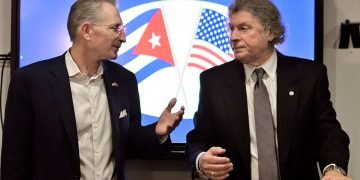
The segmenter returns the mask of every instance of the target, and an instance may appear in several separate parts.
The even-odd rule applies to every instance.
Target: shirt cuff
[[[167,140],[169,135],[167,135],[159,137],[159,140],[160,144],[164,144],[162,143],[166,142],[166,140]]]
[[[196,164],[196,170],[201,179],[208,179],[210,178],[205,175],[203,173],[200,169],[199,164],[200,157],[204,154],[205,154],[205,152],[201,152],[201,154],[200,152],[196,159],[195,166]]]
[[[337,165],[333,163],[331,164],[330,164],[324,167],[324,170],[323,168],[322,174],[324,174],[328,167],[329,168],[331,166],[335,166]]]
[[[332,163],[326,166],[325,167],[322,172],[323,177],[327,172],[328,171],[329,171],[333,170],[338,172],[344,176],[348,175],[347,174],[347,172],[343,169],[335,164],[336,163]]]

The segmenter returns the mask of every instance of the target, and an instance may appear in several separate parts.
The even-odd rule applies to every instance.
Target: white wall
[[[349,49],[341,50],[333,47],[338,46],[340,23],[348,18],[351,21],[360,22],[360,15],[359,10],[360,4],[360,0],[325,0],[325,5],[324,12],[325,16],[324,23],[324,62],[327,66],[330,83],[330,90],[332,94],[332,98],[335,107],[338,113],[339,120],[349,135],[351,140],[350,148],[351,154],[349,168],[349,173],[352,179],[360,179],[360,155],[355,152],[360,152],[360,134],[357,129],[360,125],[358,120],[360,116],[360,60],[360,48],[356,49]],[[130,179],[144,179],[155,180],[166,179],[179,180],[190,179],[190,174],[184,161],[180,160],[165,161],[161,160],[157,161],[146,161],[132,160],[128,162],[128,173]],[[7,54],[10,50],[10,46],[11,4],[11,0],[0,0],[0,54]],[[9,80],[9,68],[7,67],[4,78],[3,101],[2,103],[4,106],[7,89],[7,85]],[[0,147],[2,134],[0,128]]]
[[[360,125],[359,119],[360,115],[360,48],[338,49],[340,34],[340,24],[348,19],[352,22],[360,22],[360,15],[359,10],[360,4],[360,0],[325,0],[324,15],[324,63],[328,66],[328,71],[330,84],[330,88],[332,95],[332,99],[338,114],[338,118],[350,137],[350,152],[351,150],[349,169],[349,175],[354,179],[360,179],[360,156],[358,152],[360,152],[360,134],[358,128]]]

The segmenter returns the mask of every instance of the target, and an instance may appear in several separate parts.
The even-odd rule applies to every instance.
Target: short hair
[[[116,0],[77,0],[71,7],[68,17],[67,26],[68,31],[70,38],[71,41],[74,41],[76,38],[76,32],[81,23],[88,21],[93,23],[97,23],[101,20],[102,16],[102,4],[105,2],[109,3],[115,6],[116,6]]]
[[[269,0],[234,0],[234,1],[229,7],[229,17],[235,13],[236,13],[240,11],[246,11],[250,13],[254,16],[258,18],[265,30],[268,30],[275,35],[274,41],[270,42],[274,45],[277,44],[281,44],[285,39],[285,28],[282,23],[281,20],[281,16],[279,11],[275,5]]]

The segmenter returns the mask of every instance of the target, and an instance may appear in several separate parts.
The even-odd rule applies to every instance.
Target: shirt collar
[[[68,73],[69,77],[72,77],[78,74],[83,74],[80,70],[75,62],[72,57],[70,53],[70,50],[68,50],[65,55],[65,60],[66,66]],[[97,70],[97,72],[92,76],[101,76],[103,73],[103,66],[101,62]]]
[[[262,67],[265,71],[268,77],[272,80],[274,80],[276,75],[277,63],[277,54],[275,50],[273,53],[266,62],[262,65],[259,67]],[[250,81],[253,72],[256,68],[260,68],[249,64],[243,64],[245,72],[246,80],[246,82]]]

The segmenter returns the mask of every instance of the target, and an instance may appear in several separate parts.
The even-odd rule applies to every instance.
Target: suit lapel
[[[227,80],[225,86],[226,84],[225,95],[225,107],[226,111],[229,116],[230,121],[232,125],[232,131],[234,134],[235,139],[243,161],[248,173],[250,174],[250,142],[249,125],[248,116],[247,99],[245,83],[245,75],[243,65],[235,61],[233,61],[231,65],[227,71],[225,71],[229,73],[226,76]]]
[[[126,108],[122,103],[125,98],[120,96],[122,96],[126,93],[122,92],[125,89],[120,87],[124,85],[124,82],[120,80],[119,74],[114,73],[113,71],[107,62],[104,61],[102,62],[104,70],[103,75],[104,83],[106,91],[108,102],[111,120],[112,130],[113,144],[115,151],[116,153],[116,151],[122,143],[122,138],[118,138],[124,136],[119,134],[126,132],[121,130],[124,126],[123,124],[118,121],[119,117],[120,110],[124,108]]]
[[[298,101],[300,94],[300,90],[298,86],[297,79],[298,73],[293,63],[289,62],[288,59],[279,53],[278,54],[277,79],[277,130],[278,136],[280,167],[283,172],[286,164],[286,160],[288,156],[289,149],[290,143],[292,137],[293,127],[296,116]]]
[[[61,116],[63,121],[66,132],[68,136],[77,161],[80,163],[79,156],[77,133],[76,123],[74,110],[70,86],[69,79],[65,63],[65,59],[64,55],[55,60],[55,64],[50,71],[49,84],[54,96],[56,102],[60,111]]]

